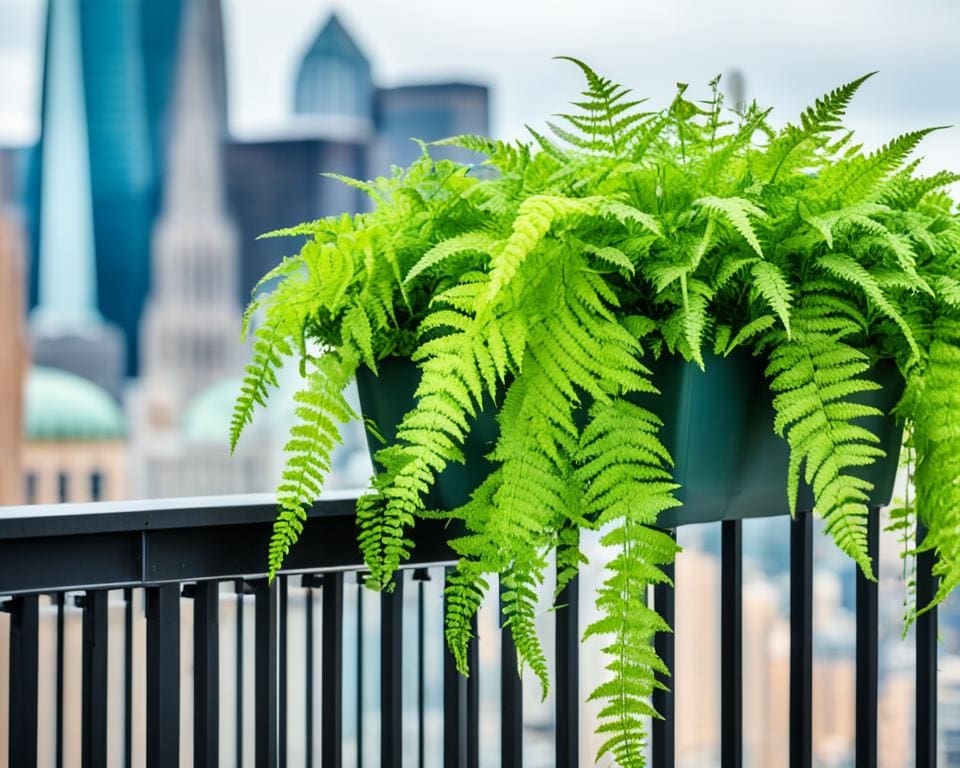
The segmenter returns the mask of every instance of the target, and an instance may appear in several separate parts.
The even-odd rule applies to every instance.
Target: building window
[[[26,504],[32,504],[36,503],[37,491],[37,485],[38,479],[36,473],[32,472],[28,472],[25,476],[25,492],[24,496]]]
[[[69,476],[64,472],[60,472],[58,475],[58,498],[61,503],[67,502],[69,499]]]
[[[103,496],[104,478],[101,472],[95,470],[90,476],[90,497],[91,501],[98,501],[102,500]]]

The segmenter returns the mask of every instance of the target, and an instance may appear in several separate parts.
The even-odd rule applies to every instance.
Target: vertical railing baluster
[[[357,623],[356,648],[356,684],[357,688],[356,709],[356,752],[357,768],[362,768],[364,764],[364,664],[364,606],[365,576],[364,572],[358,572],[356,576],[358,590],[357,597],[356,619]]]
[[[662,719],[654,718],[651,726],[652,756],[652,768],[672,768],[675,764],[675,697],[674,692],[675,681],[671,678],[675,670],[675,635],[671,632],[660,632],[655,636],[654,643],[656,652],[669,671],[671,676],[658,675],[658,680],[666,687],[654,691],[652,698],[653,707],[661,715]],[[656,585],[653,590],[654,596],[654,609],[672,629],[675,625],[675,565],[671,563],[662,567],[663,572],[672,583]]]
[[[931,608],[918,616],[916,620],[916,660],[915,765],[919,768],[937,768],[937,730],[938,702],[937,668],[938,660],[937,645],[938,621],[937,608]],[[933,572],[935,553],[929,550],[919,552],[916,562],[916,606],[918,611],[929,605],[937,590],[937,580]],[[922,543],[926,532],[920,524],[917,533],[917,541]]]
[[[276,583],[270,584],[265,578],[254,582],[255,613],[255,763],[258,768],[277,768],[279,751],[278,745],[278,591]]]
[[[555,729],[556,739],[555,756],[557,768],[576,768],[579,764],[579,641],[579,576],[574,576],[557,596],[555,613],[556,621],[556,718]]]
[[[194,654],[194,762],[195,767],[219,765],[219,582],[208,581],[196,584],[194,596],[194,621],[193,632]]]
[[[15,597],[5,606],[10,613],[9,656],[9,732],[8,755],[10,768],[35,768],[37,764],[37,746],[39,647],[39,599],[37,595]]]
[[[57,612],[56,647],[56,694],[57,692],[55,719],[56,742],[55,763],[56,768],[63,768],[64,722],[64,669],[65,613],[66,595],[62,592],[58,592],[56,596]]]
[[[731,520],[722,522],[721,586],[721,768],[740,768],[743,762],[742,747],[743,734],[742,705],[743,676],[742,643],[743,609],[742,604],[742,520]]]
[[[878,758],[878,582],[865,577],[858,566],[856,570],[856,715],[855,737],[856,768],[877,768]],[[879,578],[879,553],[880,508],[869,509],[867,524],[867,552],[875,570],[875,576]]]
[[[505,768],[522,768],[523,737],[523,721],[522,680],[519,673],[515,642],[509,628],[503,625],[503,615],[504,595],[507,591],[501,578],[499,593],[499,609],[501,624],[500,636],[501,642],[501,765]]]
[[[404,582],[404,571],[398,571],[395,578],[393,591],[383,591],[381,598],[381,725],[381,768],[401,768],[402,762],[402,629]]]
[[[123,590],[124,608],[124,764],[125,768],[131,768],[132,762],[133,738],[132,740],[133,680],[133,591],[130,587]]]
[[[413,580],[417,582],[417,764],[419,768],[424,768],[425,762],[425,605],[424,582],[431,580],[427,568],[416,568],[413,573]]]
[[[177,583],[146,588],[147,609],[146,726],[146,752],[147,768],[166,768],[179,765],[180,719],[180,589]]]
[[[789,701],[789,768],[810,768],[812,764],[812,633],[813,565],[812,516],[809,511],[798,510],[790,525],[791,551],[790,612],[791,631]]]
[[[342,764],[342,734],[343,642],[344,578],[342,572],[330,572],[323,575],[322,600],[322,656],[321,711],[322,734],[321,741],[321,768],[339,768]]]
[[[289,664],[287,631],[289,602],[288,577],[284,575],[277,578],[279,590],[278,669],[279,678],[278,687],[278,764],[279,768],[287,768],[287,732],[288,662]]]
[[[237,766],[243,766],[244,758],[244,745],[243,741],[244,721],[244,596],[246,592],[246,583],[241,579],[235,581],[236,608],[235,663],[236,694],[235,699],[235,760]]]
[[[466,768],[479,768],[479,720],[480,666],[478,632],[478,619],[475,614],[471,620],[471,628],[472,636],[467,649],[467,658],[470,671],[470,675],[466,680]]]
[[[92,768],[105,765],[107,757],[107,669],[108,647],[108,594],[106,590],[90,590],[82,597],[83,617],[82,633],[83,637],[82,722],[82,768]]]
[[[443,760],[444,768],[461,768],[467,763],[467,680],[458,672],[453,655],[444,643],[443,657],[444,663],[443,706]],[[445,584],[454,570],[452,567],[445,567]],[[446,615],[446,590],[444,596],[444,615]]]
[[[314,681],[315,673],[314,650],[314,588],[321,585],[320,577],[315,574],[306,574],[301,577],[301,586],[305,591],[305,719],[304,735],[305,739],[305,768],[313,768],[314,741],[313,737],[314,717]]]

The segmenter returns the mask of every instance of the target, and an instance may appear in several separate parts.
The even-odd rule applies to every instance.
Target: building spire
[[[103,324],[97,306],[92,196],[80,32],[78,0],[51,0],[48,8],[46,57],[44,77],[41,191],[39,243],[39,303],[31,315],[31,323],[36,331],[80,333]]]
[[[205,387],[242,369],[243,348],[239,339],[241,316],[238,295],[239,271],[237,230],[226,208],[221,150],[225,127],[219,0],[192,0],[184,5],[168,153],[168,168],[162,211],[154,226],[152,246],[152,282],[141,331],[142,374],[152,402],[150,409],[155,425],[170,425],[189,398]]]
[[[199,217],[224,211],[221,149],[226,127],[226,90],[224,72],[221,13],[218,0],[191,0],[183,9],[173,104],[171,114],[171,132],[168,145],[168,172],[162,210],[168,214],[176,210],[181,215],[188,212]]]

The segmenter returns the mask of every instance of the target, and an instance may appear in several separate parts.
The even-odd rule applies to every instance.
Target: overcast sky
[[[326,16],[335,8],[373,63],[375,76],[381,84],[452,79],[486,82],[492,87],[493,132],[501,136],[517,136],[525,123],[539,124],[579,90],[578,73],[568,64],[551,60],[557,54],[573,55],[663,104],[679,79],[700,86],[716,74],[738,68],[745,73],[748,97],[776,106],[775,117],[784,122],[826,90],[873,69],[881,72],[863,88],[850,114],[850,121],[869,145],[908,129],[932,125],[960,124],[960,3],[953,0],[658,0],[342,0],[223,0],[228,48],[232,129],[239,133],[281,122],[290,109],[293,76],[299,57]],[[24,143],[36,134],[40,30],[45,0],[0,0],[0,143]],[[960,168],[960,131],[958,127],[927,139],[924,151],[930,166]]]

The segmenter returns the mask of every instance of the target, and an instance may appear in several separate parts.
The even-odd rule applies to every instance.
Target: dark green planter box
[[[789,513],[786,489],[788,450],[786,440],[774,434],[772,398],[764,375],[765,362],[744,351],[725,357],[711,356],[706,359],[705,371],[672,355],[653,364],[653,381],[662,395],[645,397],[641,403],[663,419],[661,438],[675,460],[674,475],[681,488],[677,493],[684,505],[661,515],[660,523],[665,527],[722,520],[782,515]],[[903,425],[892,416],[860,418],[858,423],[876,433],[887,456],[855,473],[875,484],[869,504],[880,507],[890,503],[897,470]],[[889,413],[902,395],[903,381],[893,361],[878,361],[871,373],[884,388],[858,396],[856,400]],[[797,507],[811,510],[813,503],[812,489],[801,483]]]
[[[383,437],[391,444],[395,439],[397,429],[404,415],[414,407],[416,390],[420,380],[420,371],[409,358],[389,357],[378,362],[379,377],[364,366],[357,371],[357,383],[363,418],[372,420]],[[470,425],[470,431],[463,449],[466,464],[450,463],[439,476],[426,501],[428,508],[445,511],[453,510],[469,501],[470,495],[493,470],[493,465],[485,458],[493,449],[498,433],[493,403],[489,403]],[[368,442],[374,467],[380,469],[373,455],[382,446],[375,436],[368,435]]]

